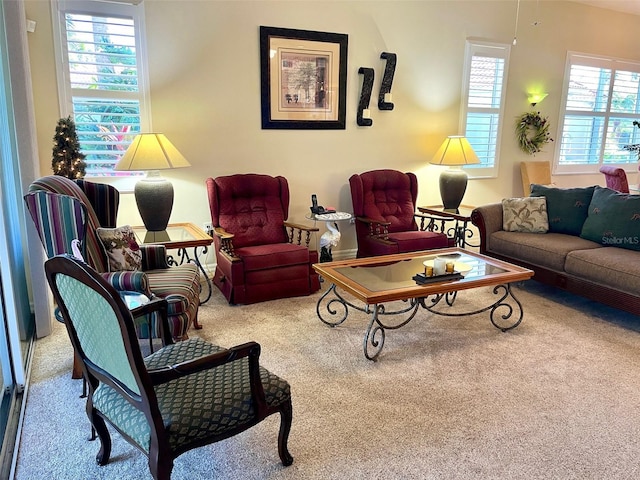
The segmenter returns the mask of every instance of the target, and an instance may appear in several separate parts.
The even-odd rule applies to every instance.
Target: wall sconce
[[[548,96],[548,93],[528,93],[527,95],[527,99],[531,106],[535,106],[536,104],[540,102]]]

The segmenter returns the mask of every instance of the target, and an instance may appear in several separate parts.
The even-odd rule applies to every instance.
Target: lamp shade
[[[432,164],[450,166],[457,166],[481,163],[467,139],[463,136],[449,136],[442,144],[430,162]]]
[[[163,133],[144,133],[136,136],[121,159],[116,165],[114,169],[118,171],[139,171],[168,169],[186,167],[191,165]]]

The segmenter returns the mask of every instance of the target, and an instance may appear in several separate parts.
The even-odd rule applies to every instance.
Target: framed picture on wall
[[[345,129],[346,121],[346,84],[348,35],[322,32],[260,26],[261,83],[261,112],[263,129]]]

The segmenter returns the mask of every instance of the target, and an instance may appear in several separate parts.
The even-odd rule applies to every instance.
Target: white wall
[[[193,167],[167,173],[177,191],[171,221],[203,223],[210,220],[204,182],[207,177],[247,172],[282,174],[289,179],[292,201],[290,219],[303,222],[312,192],[317,194],[321,204],[350,212],[349,175],[376,168],[390,168],[417,173],[420,183],[419,204],[440,204],[437,182],[439,169],[426,164],[446,135],[458,133],[460,93],[465,39],[471,36],[510,44],[514,34],[516,1],[197,1],[145,0],[154,131],[163,131],[189,160]],[[640,60],[637,36],[640,18],[569,2],[521,0],[517,47],[512,47],[505,108],[506,118],[500,151],[501,160],[498,178],[471,180],[464,203],[482,204],[522,194],[518,162],[533,158],[519,151],[513,131],[515,119],[530,108],[525,95],[529,85],[540,85],[550,94],[536,109],[549,117],[554,130],[557,126],[567,50]],[[261,130],[260,103],[259,29],[261,25],[348,34],[347,129],[330,131]],[[26,1],[27,17],[38,22],[38,28],[29,38],[42,175],[50,174],[51,140],[59,116],[53,56],[49,2]],[[373,127],[357,127],[356,118],[361,79],[359,66],[375,68],[375,97],[386,62],[379,59],[382,51],[397,53],[398,62],[392,89],[395,110],[380,111],[372,100]],[[141,224],[132,195],[124,195],[118,224]],[[600,175],[554,177],[559,186],[605,184]],[[355,249],[353,227],[345,226],[339,250]],[[553,159],[556,141],[533,159]]]

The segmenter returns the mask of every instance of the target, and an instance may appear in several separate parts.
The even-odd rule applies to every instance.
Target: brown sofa
[[[600,242],[598,236],[589,235],[583,223],[580,231],[579,215],[571,217],[570,209],[565,208],[563,214],[574,223],[572,228],[553,227],[562,223],[562,216],[558,212],[559,203],[558,189],[533,185],[532,196],[541,196],[548,192],[547,203],[549,214],[549,231],[545,233],[531,233],[503,230],[503,214],[502,203],[489,204],[476,208],[472,213],[472,223],[478,228],[480,237],[480,253],[528,268],[535,272],[533,279],[640,316],[640,252],[638,248],[640,233],[640,220],[637,213],[623,216],[635,219],[630,234],[618,234],[607,229],[602,233]],[[616,212],[620,212],[624,199],[611,190],[589,186],[602,198],[611,199],[610,209],[605,203],[595,204],[596,193],[590,205],[582,205],[586,217],[602,222],[606,217],[614,224]],[[640,195],[626,203],[640,205]],[[568,196],[570,203],[578,205],[582,202]]]

